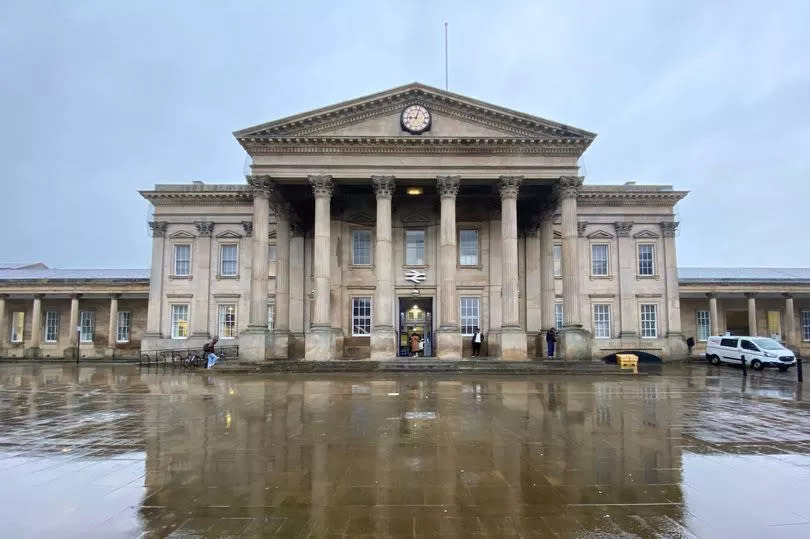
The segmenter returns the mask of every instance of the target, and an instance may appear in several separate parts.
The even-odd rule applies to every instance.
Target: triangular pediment
[[[375,218],[368,214],[364,212],[357,212],[350,215],[347,219],[348,222],[358,224],[370,224],[375,222]]]
[[[447,138],[502,138],[576,140],[588,145],[596,135],[590,132],[417,83],[404,86],[241,130],[233,133],[242,144],[259,139],[330,137],[388,138],[393,137]],[[431,128],[420,135],[411,134],[401,127],[401,112],[410,104],[419,104],[427,108],[431,116]]]
[[[170,239],[192,239],[196,236],[186,231],[182,231],[182,230],[174,233],[169,236]]]
[[[615,236],[603,230],[597,230],[587,235],[587,239],[611,239]]]
[[[216,235],[217,240],[218,239],[237,239],[242,237],[243,236],[231,230],[226,230],[221,233]]]
[[[643,230],[638,232],[633,235],[633,238],[638,239],[655,239],[659,237],[659,235],[651,231],[647,230]]]

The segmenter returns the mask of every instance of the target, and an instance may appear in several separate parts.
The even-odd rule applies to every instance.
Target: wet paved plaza
[[[645,377],[534,376],[530,377],[398,375],[272,375],[142,370],[135,366],[33,366],[3,364],[0,370],[0,537],[177,537],[264,536],[575,537],[810,537],[810,391],[797,389],[793,373],[752,373],[744,383],[739,370],[729,367],[674,365]]]

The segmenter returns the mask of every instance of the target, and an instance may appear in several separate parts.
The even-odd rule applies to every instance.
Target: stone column
[[[191,319],[192,336],[207,340],[210,336],[210,325],[209,321],[210,305],[211,245],[214,223],[210,221],[198,221],[194,223],[199,235],[195,243],[194,268],[195,293],[192,304]]]
[[[253,204],[252,231],[253,235],[251,269],[249,322],[247,329],[239,335],[239,353],[240,359],[251,362],[264,361],[268,355],[267,305],[268,285],[268,242],[269,230],[270,198],[275,187],[268,175],[254,175],[247,178],[248,182],[253,187]]]
[[[501,198],[502,283],[502,313],[501,358],[505,360],[526,360],[526,333],[520,325],[519,312],[517,222],[517,215],[516,202],[519,189],[522,180],[522,176],[501,176],[498,184]]]
[[[542,356],[542,349],[540,336],[542,336],[542,296],[540,223],[536,221],[526,230],[526,249],[525,253],[526,263],[525,279],[526,301],[527,356],[533,359]]]
[[[542,294],[541,301],[541,312],[542,328],[544,332],[552,327],[555,327],[555,296],[553,260],[553,208],[547,208],[541,216],[540,227],[541,289]],[[539,340],[539,344],[544,350],[541,356],[545,357],[547,352],[546,348],[545,335],[543,334]]]
[[[788,347],[794,347],[797,345],[794,333],[794,318],[795,314],[794,307],[794,302],[792,294],[788,294],[784,294],[785,300],[785,321],[784,325],[785,331],[784,341]]]
[[[752,336],[758,336],[757,329],[756,304],[755,293],[746,293],[745,296],[747,300],[748,317],[749,333]]]
[[[162,310],[164,297],[162,293],[163,281],[166,270],[164,263],[165,237],[168,224],[166,221],[154,221],[149,223],[153,238],[149,291],[149,297],[147,309],[147,325],[142,344],[142,350],[159,349],[162,336]],[[78,310],[77,317],[71,326],[71,332],[75,332],[75,328],[78,323]]]
[[[79,294],[72,294],[71,296],[69,320],[68,342],[74,342],[74,336],[75,338],[76,347],[69,352],[66,349],[65,356],[67,358],[75,359],[78,357],[80,342],[79,332],[77,330],[79,323]],[[151,298],[150,303],[149,309],[151,309]],[[147,350],[151,348],[143,348]]]
[[[583,183],[583,177],[568,176],[559,178],[557,186],[561,201],[562,227],[562,235],[563,243],[562,247],[564,322],[564,328],[558,333],[560,357],[569,360],[591,360],[592,335],[581,327],[580,312],[579,272],[577,216],[577,197]]]
[[[330,313],[330,263],[331,227],[331,198],[334,186],[331,175],[311,175],[308,180],[312,187],[315,200],[313,259],[314,293],[312,319],[312,324],[306,336],[305,355],[305,360],[331,360],[336,358],[335,344],[336,340],[331,328]]]
[[[717,303],[717,299],[716,295],[712,293],[708,293],[707,296],[709,300],[710,331],[710,335],[720,335],[719,327],[718,308]]]
[[[32,312],[31,335],[29,346],[24,349],[24,356],[27,358],[34,358],[39,357],[42,328],[42,318],[41,303],[43,295],[41,294],[35,294],[33,300]]]
[[[633,242],[631,237],[631,233],[633,225],[633,221],[621,221],[614,224],[617,236],[617,257],[619,268],[618,282],[619,286],[619,312],[620,338],[634,340],[638,338],[638,325],[637,304],[635,295],[634,282],[635,273],[634,266],[635,259]]]
[[[670,359],[685,359],[688,355],[688,348],[682,333],[680,305],[679,283],[678,279],[675,240],[676,232],[679,222],[662,222],[660,225],[663,237],[664,255],[663,259],[664,263],[665,289],[665,304],[667,319],[667,335]]]
[[[5,302],[8,296],[7,294],[0,294],[0,354],[3,353],[8,342],[6,325],[7,323]]]
[[[458,321],[459,309],[456,296],[456,259],[457,255],[456,242],[456,198],[460,184],[460,176],[439,176],[436,181],[437,189],[440,195],[441,202],[440,211],[439,272],[441,289],[440,294],[440,323],[436,335],[436,354],[439,359],[460,359],[462,354],[462,340]]]
[[[104,354],[109,357],[113,357],[117,341],[117,329],[118,307],[119,299],[121,294],[112,294],[110,297],[109,320],[108,327],[108,347]]]
[[[374,324],[371,336],[371,360],[393,359],[397,354],[396,333],[394,329],[393,316],[393,297],[394,293],[393,268],[392,230],[391,203],[395,185],[395,178],[391,176],[371,176],[376,196],[376,242],[374,256],[376,279],[375,299],[373,307],[374,319]]]
[[[288,359],[290,354],[289,349],[290,342],[289,338],[290,322],[290,222],[291,208],[289,204],[277,197],[274,201],[274,210],[276,217],[276,278],[274,323],[273,336],[273,352],[272,357],[276,359]],[[268,309],[265,302],[265,311]]]

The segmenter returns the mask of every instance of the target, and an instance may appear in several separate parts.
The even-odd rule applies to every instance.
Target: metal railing
[[[165,366],[189,368],[205,366],[207,363],[206,355],[201,348],[181,348],[153,350],[142,352],[138,363],[142,366]],[[239,354],[239,346],[216,346],[213,353],[218,356],[220,361],[230,360],[238,358]]]

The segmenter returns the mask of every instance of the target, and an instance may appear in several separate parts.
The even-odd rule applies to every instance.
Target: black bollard
[[[746,368],[745,355],[741,356],[741,360],[742,372],[744,377],[747,377],[747,370]]]
[[[803,374],[802,361],[800,357],[796,357],[796,361],[797,379],[798,382],[803,382]]]

